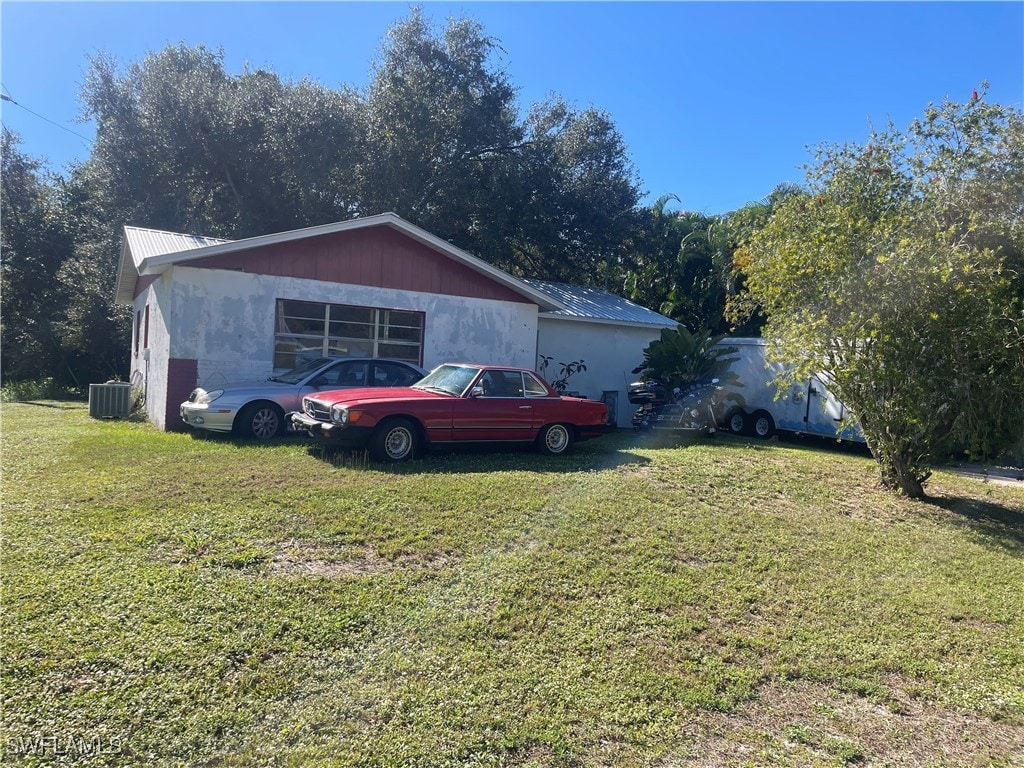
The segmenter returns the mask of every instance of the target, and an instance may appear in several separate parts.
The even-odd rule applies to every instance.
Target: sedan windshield
[[[438,367],[417,383],[412,388],[446,393],[455,396],[461,396],[479,373],[479,369],[475,368],[446,364]]]
[[[309,375],[330,361],[330,358],[318,358],[309,361],[285,373],[278,376],[271,376],[268,380],[282,383],[291,384],[298,384]]]

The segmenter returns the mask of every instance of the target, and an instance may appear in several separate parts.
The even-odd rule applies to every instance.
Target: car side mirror
[[[470,390],[469,397],[472,398],[476,398],[484,396],[484,388],[481,386],[475,386]]]

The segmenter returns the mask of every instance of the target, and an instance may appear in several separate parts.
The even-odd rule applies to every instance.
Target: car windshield
[[[285,373],[278,376],[272,376],[267,380],[289,384],[297,384],[312,373],[330,361],[330,358],[316,358],[305,363]]]
[[[461,396],[480,372],[477,368],[445,364],[438,367],[417,383],[412,388],[441,392],[456,396]]]

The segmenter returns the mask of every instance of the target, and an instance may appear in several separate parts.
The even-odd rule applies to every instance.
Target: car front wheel
[[[409,459],[414,453],[417,441],[415,428],[412,423],[405,419],[397,419],[387,422],[382,425],[374,432],[370,442],[370,454],[375,460],[383,462],[399,462]]]
[[[277,406],[267,403],[255,403],[244,408],[240,414],[236,423],[237,430],[241,435],[262,440],[273,438],[282,432],[284,425],[283,412]]]
[[[563,424],[551,424],[544,427],[538,437],[538,446],[542,453],[549,455],[561,455],[568,451],[572,444],[572,433],[569,427]]]

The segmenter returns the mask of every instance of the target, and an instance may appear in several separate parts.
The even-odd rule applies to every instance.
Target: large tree
[[[882,483],[913,497],[923,497],[930,461],[955,447],[992,454],[1024,434],[1024,278],[1022,274],[1022,214],[1024,206],[1024,147],[1021,114],[1013,109],[990,104],[976,94],[966,105],[945,101],[902,132],[892,127],[872,133],[866,145],[822,146],[807,171],[807,193],[790,196],[738,254],[738,265],[746,276],[745,310],[762,309],[768,317],[765,335],[774,341],[777,357],[796,364],[792,374],[799,378],[814,370],[828,372],[837,394],[856,415],[880,468]]]
[[[245,237],[352,217],[356,210],[355,167],[363,144],[358,99],[350,90],[334,91],[312,82],[286,83],[271,71],[247,70],[233,77],[224,71],[222,52],[200,47],[170,46],[121,71],[113,60],[100,54],[92,58],[83,93],[86,115],[97,121],[97,138],[85,172],[93,194],[99,196],[115,227],[125,223],[170,230],[231,237]]]
[[[57,278],[61,265],[72,253],[74,236],[62,200],[60,183],[43,172],[41,162],[22,153],[18,136],[4,129],[2,136],[0,179],[0,242],[3,248],[0,263],[0,293],[4,297],[0,319],[0,354],[3,380],[36,378],[43,372],[63,385],[78,385],[78,376],[68,361],[55,326],[61,315],[67,296]]]
[[[667,206],[672,201],[678,202],[676,195],[668,194],[658,199],[652,206],[639,212],[635,237],[628,257],[624,262],[623,288],[627,297],[645,306],[654,308],[692,330],[707,329],[716,333],[726,333],[729,328],[724,316],[727,295],[733,280],[730,267],[730,257],[721,218],[694,212],[668,211]]]
[[[514,87],[500,65],[498,43],[471,19],[452,19],[438,32],[417,8],[390,30],[374,68],[373,79],[366,95],[366,155],[360,166],[360,210],[365,214],[391,210],[508,271],[531,277],[594,282],[607,263],[621,254],[640,193],[623,139],[608,114],[596,109],[576,110],[558,96],[531,107],[521,121]]]

